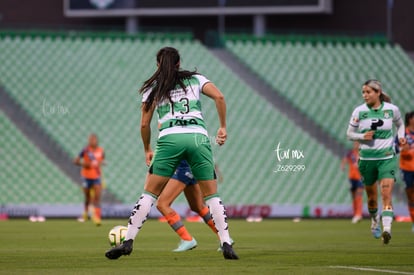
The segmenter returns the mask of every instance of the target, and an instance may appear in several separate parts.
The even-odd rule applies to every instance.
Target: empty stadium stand
[[[226,41],[226,47],[256,74],[287,99],[297,108],[309,116],[327,132],[344,145],[348,144],[345,135],[346,126],[353,108],[363,103],[361,96],[361,86],[364,81],[373,78],[378,79],[383,82],[384,90],[388,92],[396,105],[398,105],[403,113],[412,110],[412,97],[414,89],[414,79],[412,75],[414,64],[398,45],[390,45],[380,38],[365,39],[329,37],[328,38],[299,36],[271,36],[261,39],[256,39],[243,35],[229,35]]]
[[[227,204],[247,204],[282,203],[293,204],[346,203],[350,202],[346,175],[339,170],[340,159],[325,148],[323,144],[310,136],[252,90],[198,42],[190,39],[169,37],[143,38],[31,35],[1,33],[0,38],[0,84],[70,156],[75,156],[86,142],[87,134],[95,132],[100,136],[101,144],[106,149],[107,165],[103,170],[108,190],[124,203],[134,202],[142,189],[147,168],[144,163],[144,156],[139,133],[140,113],[140,97],[137,92],[141,84],[155,70],[155,54],[159,48],[169,45],[178,48],[182,55],[182,67],[189,69],[195,68],[216,83],[226,96],[228,107],[228,142],[223,148],[213,144],[216,162],[224,174],[224,182],[218,188]],[[231,49],[247,59],[253,56],[250,52],[262,51],[268,53],[276,48],[284,53],[277,62],[268,62],[269,58],[263,57],[264,69],[259,71],[268,72],[268,80],[288,88],[285,82],[295,77],[287,72],[281,75],[272,73],[282,71],[287,61],[293,69],[300,69],[291,53],[296,51],[296,43],[283,50],[283,44],[262,44],[228,42]],[[297,74],[303,74],[300,82],[294,84],[297,95],[309,109],[329,114],[329,104],[320,104],[313,100],[318,97],[319,78],[310,84],[307,74],[298,70]],[[203,98],[203,107],[212,141],[218,125],[214,104],[209,98]],[[304,171],[276,171],[279,165],[304,165]],[[16,200],[26,201],[25,193],[14,187]],[[338,124],[347,119],[350,111],[345,107],[346,118],[338,118]],[[305,44],[299,47],[313,52],[313,46]],[[5,186],[12,188],[14,181],[7,178]],[[301,107],[296,97],[290,100],[296,107]],[[344,125],[336,125],[334,129],[344,132]],[[16,148],[16,154],[23,156],[26,152]],[[358,101],[358,80],[354,99]],[[307,94],[297,92],[306,88]],[[156,140],[156,126],[152,138]],[[286,158],[278,159],[278,152]],[[177,201],[184,202],[183,196]],[[80,199],[71,198],[75,203]],[[74,190],[78,187],[72,183]],[[318,59],[316,52],[313,58]]]
[[[35,203],[49,204],[58,203],[62,204],[71,203],[79,203],[83,200],[80,188],[76,185],[68,178],[52,163],[22,134],[4,114],[0,110],[0,118],[1,140],[0,146],[1,166],[0,203],[3,204],[7,203],[16,204],[22,203],[26,204]]]

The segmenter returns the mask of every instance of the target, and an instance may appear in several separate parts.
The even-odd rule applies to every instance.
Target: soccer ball
[[[113,247],[119,246],[125,240],[127,229],[127,227],[119,225],[111,229],[108,235],[110,245]]]

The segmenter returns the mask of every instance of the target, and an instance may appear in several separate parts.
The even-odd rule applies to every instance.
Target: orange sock
[[[353,215],[356,216],[357,208],[357,199],[355,198],[354,197],[352,201]]]
[[[363,205],[363,197],[362,195],[358,195],[355,199],[355,205],[356,203],[355,210],[355,216],[357,216],[362,217]]]
[[[408,188],[406,189],[408,205],[409,211],[411,218],[412,222],[414,222],[414,187],[410,188]]]
[[[99,219],[101,219],[101,208],[99,207],[94,207],[95,217]]]
[[[414,223],[414,206],[410,206],[409,208],[409,212],[411,217],[412,222]]]
[[[182,240],[191,241],[192,239],[192,237],[187,230],[181,220],[181,218],[175,211],[165,216],[169,224],[172,228],[179,236]]]
[[[197,214],[202,217],[204,221],[212,230],[215,234],[217,234],[217,230],[216,228],[213,220],[208,207],[206,206]]]

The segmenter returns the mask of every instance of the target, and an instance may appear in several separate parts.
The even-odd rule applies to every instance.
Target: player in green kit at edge
[[[226,107],[224,96],[216,86],[205,77],[197,73],[180,69],[180,56],[176,48],[166,47],[159,50],[156,57],[157,65],[157,70],[144,84],[139,92],[143,94],[141,112],[141,135],[145,152],[146,162],[150,167],[146,179],[143,193],[137,202],[131,214],[128,224],[128,230],[123,244],[106,252],[106,257],[110,259],[116,259],[123,255],[129,255],[133,248],[133,241],[146,220],[153,204],[182,160],[186,160],[190,166],[193,174],[199,185],[211,214],[220,240],[224,259],[239,259],[231,245],[225,208],[217,192],[217,184],[211,148],[201,109],[200,95],[203,93],[215,101],[219,119],[220,126],[217,132],[216,140],[219,145],[223,145],[227,139],[226,126]],[[151,133],[150,124],[155,109],[157,110],[160,128],[155,153],[151,150],[150,139]]]
[[[360,155],[359,168],[368,198],[368,208],[371,218],[371,232],[376,239],[382,237],[383,244],[388,244],[391,238],[391,227],[393,218],[392,193],[397,167],[395,152],[393,147],[394,143],[394,137],[393,126],[396,125],[399,144],[402,145],[406,143],[405,136],[405,127],[398,107],[390,103],[391,100],[388,95],[383,92],[381,83],[377,80],[367,80],[362,87],[362,94],[365,104],[360,105],[353,111],[347,133],[348,138],[360,143],[359,151]],[[378,180],[381,192],[382,204],[382,221],[383,231],[381,235],[380,216],[378,212]]]

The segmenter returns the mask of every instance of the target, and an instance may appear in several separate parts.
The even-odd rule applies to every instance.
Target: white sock
[[[158,198],[154,195],[146,193],[143,193],[137,202],[131,213],[128,224],[128,228],[125,240],[135,239],[135,238],[139,231],[142,227],[148,216],[152,206],[155,201]]]
[[[382,219],[383,231],[385,231],[389,233],[391,233],[391,227],[393,219],[393,214],[394,214],[392,209],[390,210],[383,210],[382,215]]]
[[[225,209],[220,198],[218,197],[211,197],[206,199],[206,203],[209,208],[211,214],[220,239],[222,245],[225,241],[229,244],[231,244],[228,228],[227,218]]]

